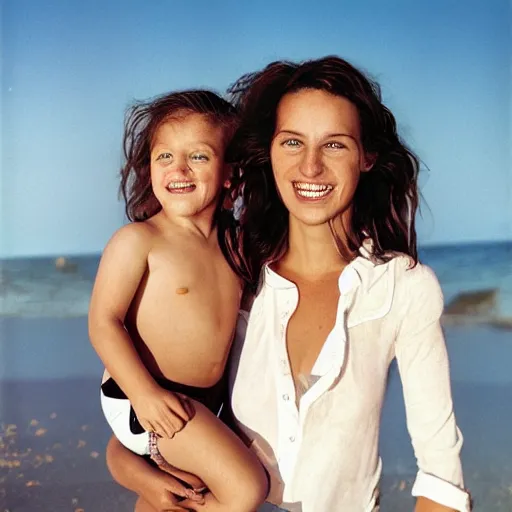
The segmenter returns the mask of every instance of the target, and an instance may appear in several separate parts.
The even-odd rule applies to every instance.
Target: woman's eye
[[[282,145],[288,147],[295,148],[300,146],[302,144],[296,139],[288,139],[284,141],[283,141]]]
[[[339,142],[330,142],[325,145],[330,149],[342,149],[346,147],[345,145]]]
[[[203,154],[193,154],[191,158],[196,161],[208,161],[208,159],[207,155]]]
[[[173,156],[169,153],[160,153],[162,154],[158,155],[157,160],[165,160],[173,158],[171,157]]]

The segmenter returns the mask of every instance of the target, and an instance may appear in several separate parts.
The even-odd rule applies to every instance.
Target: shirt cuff
[[[422,496],[447,507],[454,509],[460,512],[471,512],[471,499],[469,493],[453,484],[437,477],[423,472],[420,470],[417,475],[415,482],[412,489],[412,495],[415,497]]]

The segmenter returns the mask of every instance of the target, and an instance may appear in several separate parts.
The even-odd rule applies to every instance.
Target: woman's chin
[[[290,218],[290,222],[304,227],[311,227],[311,228],[324,226],[329,227],[329,222],[336,217],[323,212],[308,212],[306,215],[305,212],[300,212],[299,216],[291,213]]]

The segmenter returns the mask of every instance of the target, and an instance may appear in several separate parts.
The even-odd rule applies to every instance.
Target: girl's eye
[[[203,154],[193,154],[191,158],[196,161],[208,161],[208,159],[207,155]]]
[[[158,156],[156,160],[171,159],[172,157],[173,156],[169,153],[163,153],[159,155]]]
[[[296,139],[288,139],[282,142],[282,146],[284,146],[292,148],[296,148],[300,146],[302,144]]]
[[[330,149],[342,149],[346,147],[345,145],[339,142],[330,142],[325,145]]]

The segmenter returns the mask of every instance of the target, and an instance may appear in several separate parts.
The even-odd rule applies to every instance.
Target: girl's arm
[[[148,227],[141,223],[133,223],[125,226],[116,232],[103,252],[92,294],[89,312],[89,333],[92,344],[110,374],[129,399],[133,406],[139,421],[145,430],[153,431],[162,436],[171,437],[190,419],[191,411],[185,408],[178,397],[160,388],[142,362],[136,349],[124,325],[125,317],[147,269],[147,260],[152,238]]]
[[[402,318],[396,341],[396,356],[403,386],[408,428],[417,460],[419,471],[412,492],[418,498],[416,512],[454,511],[465,512],[470,511],[470,498],[464,487],[460,456],[463,438],[456,424],[451,393],[448,356],[440,320],[444,304],[442,292],[436,277],[428,267],[418,264],[415,268],[407,271],[404,277],[407,281],[404,292]]]
[[[155,381],[143,364],[124,326],[125,317],[136,292],[147,269],[147,257],[149,250],[149,237],[144,226],[140,224],[128,224],[116,232],[107,245],[102,255],[93,290],[89,310],[89,335],[93,346],[109,373],[129,398],[140,393],[150,393],[155,387]]]

